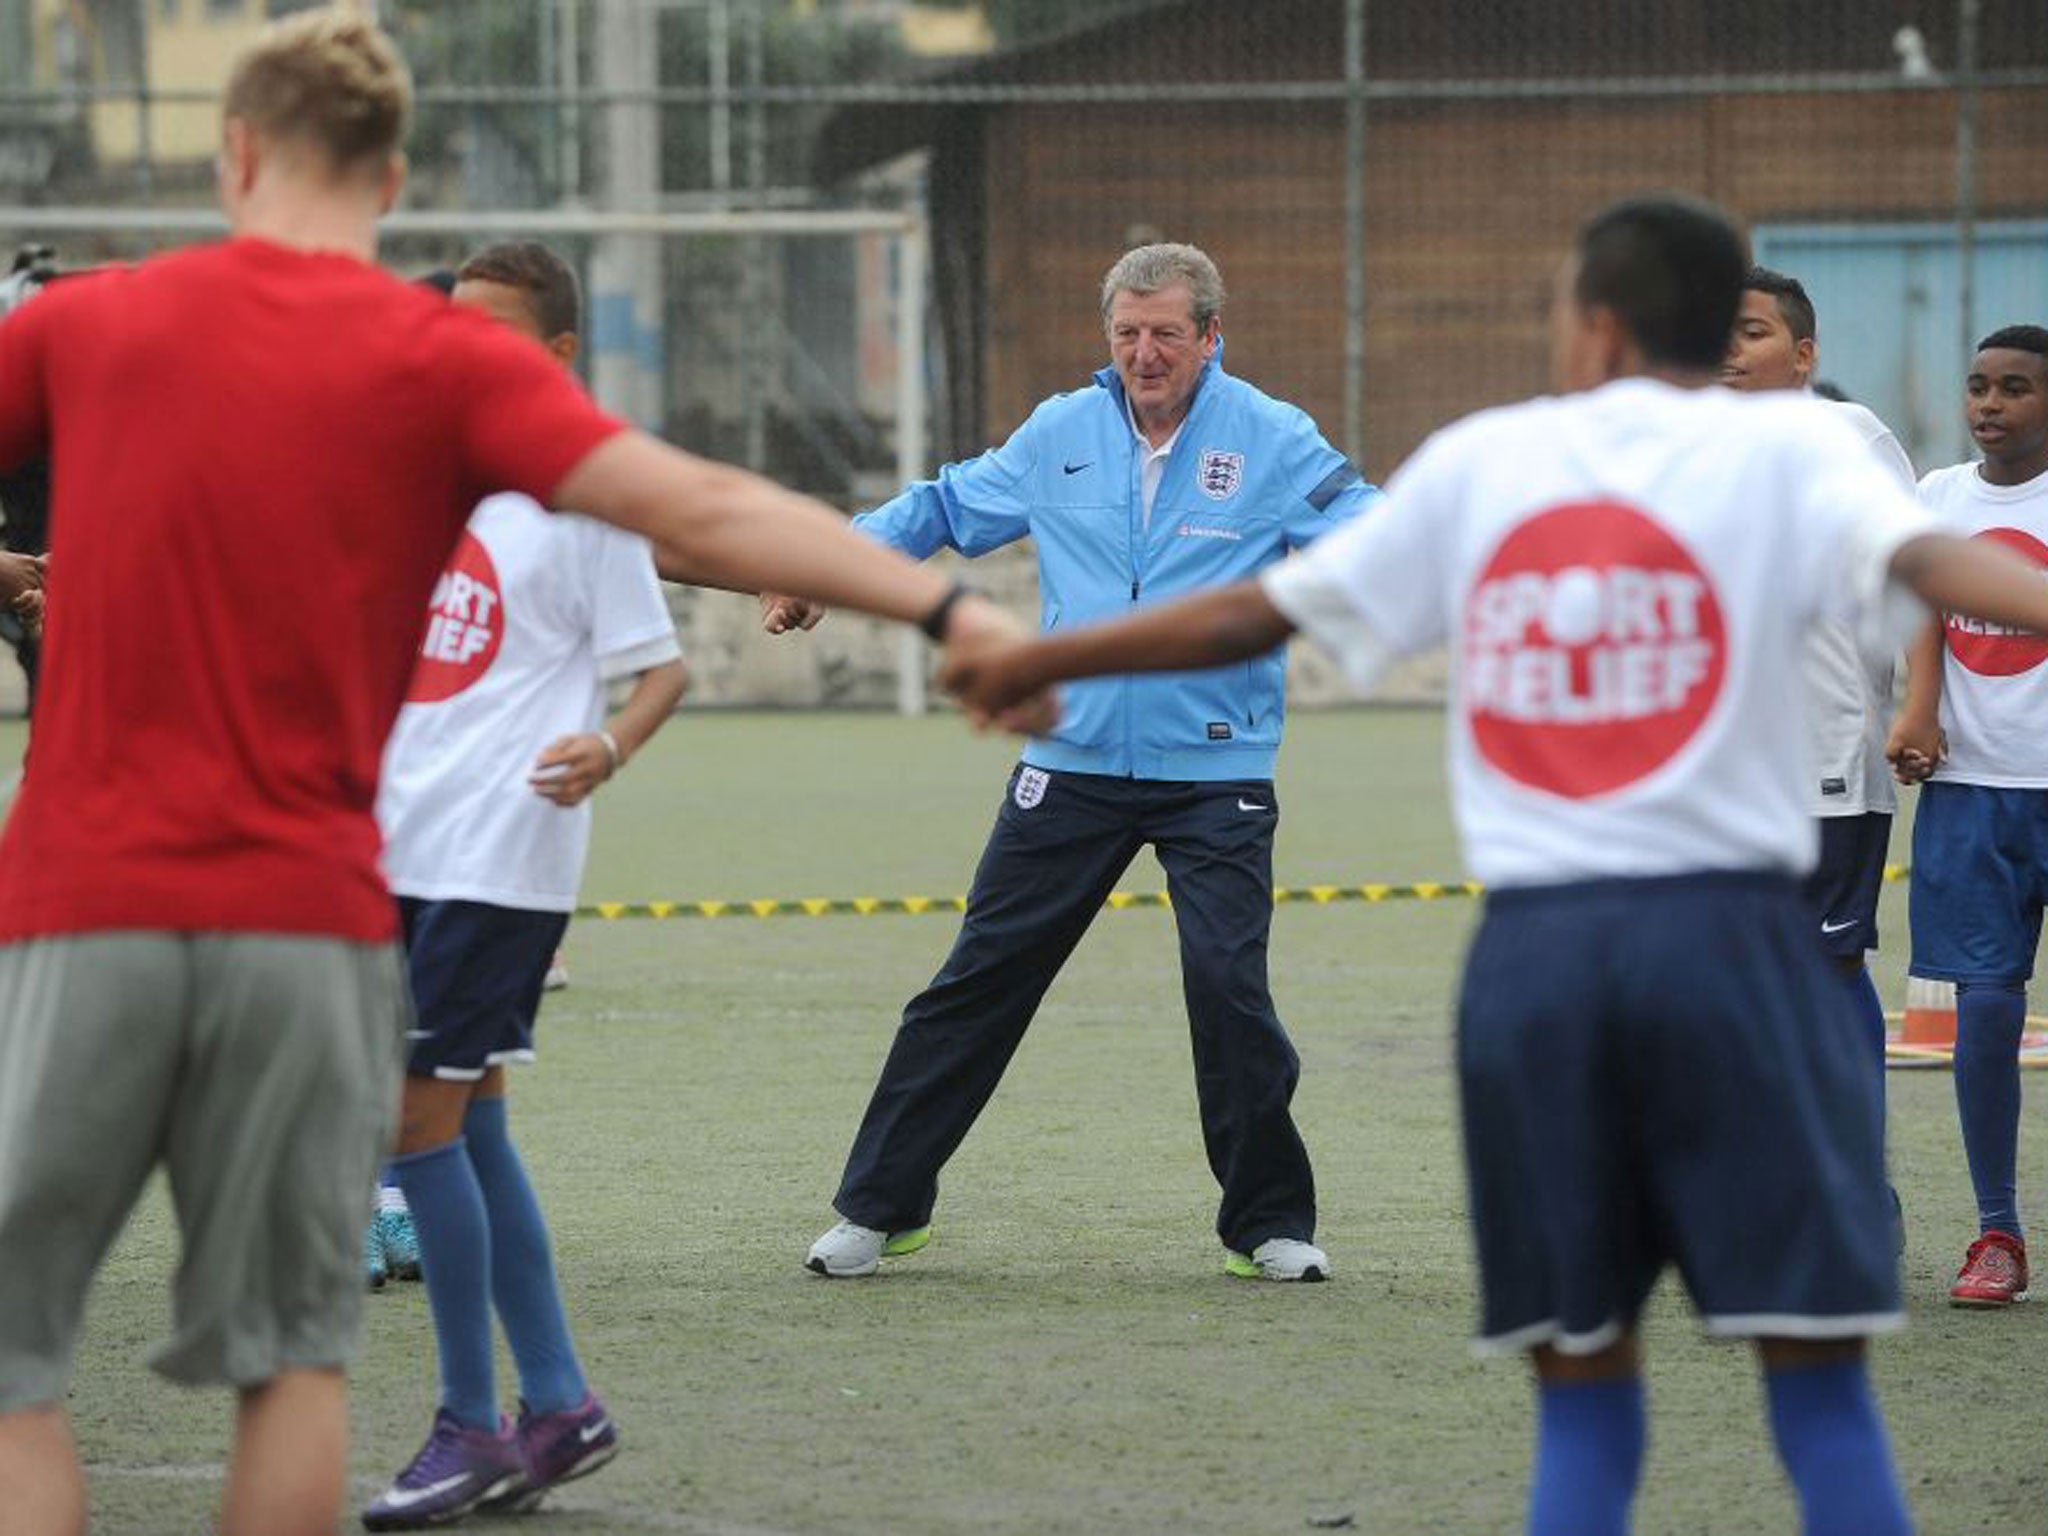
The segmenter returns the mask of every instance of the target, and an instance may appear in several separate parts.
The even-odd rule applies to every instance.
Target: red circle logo
[[[409,688],[407,702],[426,703],[442,701],[463,691],[484,675],[499,651],[505,627],[498,574],[486,548],[465,528],[452,559],[436,584],[430,604],[428,625]]]
[[[1727,663],[1724,620],[1715,592],[1697,562],[1666,529],[1630,505],[1604,501],[1566,504],[1538,513],[1509,532],[1474,585],[1464,610],[1462,704],[1483,761],[1520,784],[1563,797],[1582,800],[1626,787],[1663,766],[1693,738],[1719,696]]]
[[[1986,676],[2012,676],[2029,671],[2048,659],[2048,637],[1949,613],[1944,620],[1946,644],[1951,654],[1969,671]],[[2030,534],[2016,529],[2000,527],[1982,530],[1972,537],[1994,541],[2036,566],[2048,567],[2048,547]]]

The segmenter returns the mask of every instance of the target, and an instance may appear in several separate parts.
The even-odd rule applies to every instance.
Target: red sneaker
[[[1997,1308],[2028,1299],[2028,1266],[2024,1241],[2007,1233],[1994,1230],[1985,1233],[1970,1246],[1949,1296],[1952,1306],[1975,1308]]]

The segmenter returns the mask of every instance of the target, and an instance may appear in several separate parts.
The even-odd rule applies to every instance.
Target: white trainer
[[[1288,1282],[1322,1282],[1330,1277],[1330,1263],[1325,1252],[1312,1243],[1289,1238],[1272,1238],[1258,1245],[1249,1256],[1232,1252],[1228,1254],[1225,1267],[1229,1273],[1243,1277]]]
[[[887,1236],[885,1232],[842,1220],[821,1235],[810,1247],[805,1266],[814,1273],[831,1278],[851,1278],[872,1275],[878,1270]]]
[[[568,987],[570,983],[570,974],[562,951],[556,950],[543,977],[542,988],[543,992],[560,990]]]

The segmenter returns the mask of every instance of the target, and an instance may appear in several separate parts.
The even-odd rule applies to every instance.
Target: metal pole
[[[544,94],[555,84],[559,74],[557,24],[559,7],[544,0],[537,13],[537,45],[535,65],[536,84]],[[556,202],[561,198],[563,155],[559,99],[549,99],[537,114],[543,126],[544,140],[542,158]]]
[[[581,201],[583,189],[580,59],[581,38],[580,17],[581,0],[559,0],[561,39],[559,57],[559,88],[562,105],[561,128],[561,177],[563,202]]]
[[[898,236],[897,389],[897,483],[905,487],[925,476],[925,337],[927,228],[921,221]],[[927,709],[925,641],[913,628],[900,628],[897,673],[897,711],[904,715],[922,715]]]
[[[133,0],[133,24],[135,31],[134,67],[136,71],[135,88],[136,130],[136,176],[138,192],[146,199],[152,192],[154,183],[153,136],[150,72],[150,16],[148,0]]]
[[[1093,84],[1030,82],[992,83],[779,83],[764,86],[761,99],[770,106],[1089,106],[1124,104],[1342,104],[1350,88],[1340,74],[1305,80],[1133,81]],[[1894,68],[1883,72],[1862,71],[1809,74],[1705,73],[1587,77],[1547,75],[1537,78],[1369,78],[1364,93],[1369,104],[1551,101],[1649,101],[1731,95],[1783,97],[1925,95],[1929,85]],[[421,85],[414,99],[421,107],[545,104],[552,94],[533,84]],[[602,106],[621,101],[670,107],[703,107],[713,97],[708,85],[686,84],[624,89],[594,88],[584,93],[585,105]],[[66,106],[132,96],[130,84],[65,84],[9,92],[9,106]],[[1976,78],[1981,89],[2016,90],[2048,87],[2048,66],[1980,68]],[[218,87],[171,87],[151,93],[155,105],[218,104]]]
[[[583,209],[476,209],[460,208],[398,210],[378,222],[386,234],[520,237],[709,236],[841,237],[873,233],[897,235],[918,222],[912,213],[878,209],[821,209],[592,211]],[[216,208],[0,204],[0,235],[34,232],[95,232],[114,235],[214,237],[226,230],[225,216]]]
[[[767,465],[767,413],[771,403],[764,368],[773,345],[762,319],[771,300],[767,269],[771,254],[767,241],[751,236],[743,243],[741,280],[742,322],[739,328],[742,409],[745,437],[744,464],[759,471]],[[743,41],[744,72],[750,95],[746,105],[748,204],[755,207],[766,182],[765,122],[759,92],[765,78],[763,0],[746,0]]]
[[[1958,19],[1957,75],[1959,96],[1956,153],[1956,209],[1958,264],[1958,302],[1961,360],[1966,365],[1974,334],[1977,201],[1978,64],[1981,0],[1961,0]]]
[[[762,92],[765,82],[765,15],[767,0],[749,0],[746,18],[745,55],[747,81],[751,93],[747,105],[749,185],[757,193],[767,185],[767,153],[765,108]]]
[[[1366,168],[1367,117],[1365,92],[1366,0],[1346,0],[1345,31],[1345,241],[1344,440],[1346,453],[1355,464],[1364,464],[1364,425],[1366,294],[1365,264],[1367,247]]]
[[[730,0],[710,0],[707,25],[708,83],[711,94],[709,124],[709,182],[716,193],[728,192],[732,183],[731,104],[730,77]],[[725,206],[722,199],[713,206]]]
[[[590,315],[591,380],[595,394],[608,408],[658,432],[665,422],[664,272],[660,242],[635,236],[601,238],[592,253]],[[615,98],[605,110],[607,150],[603,194],[606,208],[624,213],[651,212],[658,207],[660,152],[658,111],[649,101]],[[595,18],[595,66],[599,85],[615,92],[643,91],[654,85],[656,72],[656,12],[639,0],[601,0]]]

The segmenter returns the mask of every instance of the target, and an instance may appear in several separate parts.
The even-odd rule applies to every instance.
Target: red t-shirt
[[[0,942],[51,933],[132,929],[304,933],[378,942],[396,932],[372,811],[382,748],[404,696],[434,585],[474,504],[506,488],[547,503],[570,468],[619,429],[544,350],[499,323],[360,261],[242,238],[51,286],[0,325],[0,466],[50,452],[53,480],[50,601],[29,768],[0,842]]]

